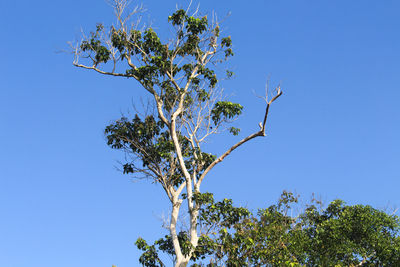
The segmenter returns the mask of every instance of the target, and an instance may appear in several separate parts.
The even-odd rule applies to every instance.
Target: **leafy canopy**
[[[127,174],[141,174],[146,177],[152,177],[166,189],[171,185],[178,187],[184,180],[182,170],[179,166],[171,134],[171,117],[175,114],[179,113],[176,119],[179,129],[177,133],[187,168],[191,174],[194,170],[198,176],[216,159],[215,155],[201,151],[200,144],[209,135],[215,133],[225,123],[230,122],[242,113],[243,107],[239,104],[220,99],[220,91],[216,88],[218,81],[215,65],[223,62],[233,54],[231,36],[220,38],[220,29],[218,23],[209,21],[207,16],[197,17],[190,15],[183,9],[176,10],[167,20],[175,30],[176,34],[174,41],[163,42],[155,31],[151,28],[140,29],[139,24],[129,28],[117,9],[119,24],[106,30],[103,24],[98,24],[95,31],[82,41],[76,51],[74,64],[79,67],[93,69],[103,74],[133,78],[140,82],[143,87],[155,97],[158,115],[141,116],[137,114],[130,120],[124,117],[107,126],[105,130],[108,145],[115,149],[120,149],[130,155],[123,165],[123,172]],[[239,135],[240,128],[230,127],[228,131],[234,135]],[[190,135],[195,139],[195,145],[187,140]],[[88,60],[90,64],[80,64],[78,60]],[[107,63],[112,62],[112,70],[107,70]],[[160,179],[161,172],[169,177]],[[227,70],[228,76],[232,76],[233,72]]]
[[[326,209],[318,208],[318,203],[314,201],[306,207],[304,211],[296,215],[291,215],[299,199],[291,193],[284,192],[277,203],[259,211],[255,214],[242,207],[233,207],[232,200],[226,199],[215,203],[212,194],[207,193],[196,196],[196,200],[201,204],[199,226],[203,231],[193,257],[194,266],[360,266],[400,266],[400,222],[399,217],[385,213],[370,206],[360,205],[349,206],[339,199],[330,203]],[[145,251],[139,261],[146,266],[163,266],[161,262],[153,264],[159,253],[173,254],[172,244],[168,235],[154,242],[154,245],[145,247],[141,245],[143,240],[139,239],[136,244],[140,250]],[[181,232],[179,240],[183,247],[190,247],[186,233]],[[148,260],[150,254],[152,264]]]

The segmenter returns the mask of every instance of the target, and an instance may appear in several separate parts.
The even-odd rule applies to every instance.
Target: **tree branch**
[[[230,148],[223,154],[211,163],[202,174],[200,177],[196,186],[199,188],[201,183],[209,171],[216,165],[221,162],[232,152],[237,148],[247,142],[259,136],[265,136],[265,124],[266,124],[270,106],[278,97],[282,95],[282,91],[281,90],[278,86],[277,93],[267,104],[263,122],[263,124],[260,123],[261,129],[257,132],[252,134],[241,140]]]

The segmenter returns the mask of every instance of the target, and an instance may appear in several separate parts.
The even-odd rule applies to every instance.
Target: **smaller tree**
[[[214,202],[212,194],[208,193],[197,196],[198,201],[202,203],[200,210],[200,226],[202,234],[192,258],[195,263],[191,266],[326,266],[400,266],[400,222],[399,217],[385,213],[370,206],[360,205],[349,206],[340,200],[333,201],[325,209],[316,207],[321,203],[314,201],[296,216],[292,215],[299,199],[291,193],[283,192],[277,204],[261,209],[255,214],[242,207],[233,207],[232,200],[226,199],[219,202]],[[139,239],[136,244],[139,249],[144,251],[139,261],[145,266],[165,266],[159,259],[158,252],[173,254],[173,248],[168,235],[149,246],[144,240]],[[190,243],[186,233],[180,232],[180,242],[189,252]]]

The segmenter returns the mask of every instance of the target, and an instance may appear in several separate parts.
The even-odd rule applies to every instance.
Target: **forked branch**
[[[270,105],[280,96],[282,95],[282,91],[280,87],[280,85],[276,90],[276,94],[274,95],[272,99],[268,100],[265,97],[267,103],[263,121],[260,125],[260,130],[246,137],[235,144],[230,148],[223,154],[212,162],[201,175],[196,185],[197,190],[200,186],[202,181],[210,170],[216,165],[221,162],[233,151],[240,146],[249,141],[259,136],[264,136],[266,135],[265,130],[267,128],[265,128],[269,112]]]

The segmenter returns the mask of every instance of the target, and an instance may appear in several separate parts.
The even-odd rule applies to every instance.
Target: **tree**
[[[255,214],[242,207],[234,207],[231,200],[226,199],[215,203],[212,194],[203,194],[199,217],[201,226],[204,231],[194,252],[192,257],[195,262],[192,266],[339,266],[400,266],[400,222],[399,217],[385,213],[370,206],[360,205],[349,206],[340,200],[333,201],[324,210],[321,203],[314,200],[295,216],[298,197],[288,192],[283,192],[277,204],[261,209]],[[160,251],[169,254],[174,252],[168,235],[151,245],[140,239],[137,242],[138,248],[144,251],[140,259],[141,263],[145,266],[165,266],[155,262]],[[189,246],[190,242],[185,233],[180,233],[181,243]]]
[[[161,185],[171,204],[172,211],[169,224],[170,236],[168,241],[172,243],[175,266],[186,266],[190,260],[196,256],[196,249],[205,237],[200,236],[199,217],[203,196],[200,187],[208,173],[238,147],[255,138],[265,136],[266,124],[270,106],[282,93],[280,86],[265,97],[266,107],[257,131],[234,144],[219,156],[203,151],[203,143],[214,134],[223,132],[238,135],[240,129],[226,126],[241,114],[243,108],[240,104],[227,101],[218,85],[221,73],[215,66],[223,63],[233,55],[231,36],[222,37],[218,22],[205,16],[200,17],[197,10],[190,14],[188,10],[179,9],[167,18],[175,33],[169,41],[162,41],[156,32],[150,27],[144,27],[135,18],[142,10],[138,7],[127,13],[127,0],[113,0],[117,24],[107,28],[98,23],[95,31],[88,36],[83,35],[82,40],[73,46],[75,66],[95,71],[101,74],[134,79],[148,92],[155,109],[155,113],[142,116],[136,114],[133,119],[123,117],[105,128],[108,146],[125,152],[128,160],[123,164],[123,173],[149,178]],[[182,202],[186,202],[189,215],[189,232],[177,233],[177,223]],[[138,247],[147,248],[144,241],[139,240]],[[158,259],[154,259],[153,266],[162,266]],[[181,243],[184,235],[188,242]],[[227,75],[231,76],[233,72],[227,71]]]

